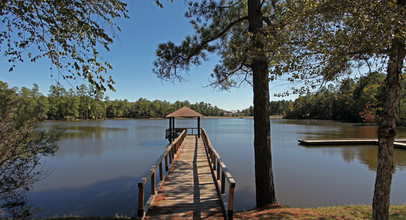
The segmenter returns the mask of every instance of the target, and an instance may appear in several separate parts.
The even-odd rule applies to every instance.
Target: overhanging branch
[[[235,20],[226,26],[221,32],[216,35],[211,37],[206,40],[203,41],[193,49],[193,50],[185,59],[188,63],[192,57],[200,53],[202,49],[206,47],[209,43],[218,39],[223,36],[235,25],[246,20],[248,20],[248,16],[244,16]]]

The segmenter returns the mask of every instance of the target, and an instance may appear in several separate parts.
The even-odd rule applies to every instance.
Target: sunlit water
[[[57,125],[66,129],[58,151],[54,157],[43,159],[43,169],[48,171],[47,176],[34,185],[34,189],[29,194],[30,201],[42,211],[36,216],[58,216],[69,215],[92,216],[112,216],[117,215],[135,216],[137,209],[137,183],[140,178],[162,153],[168,143],[164,138],[165,130],[169,124],[167,120],[107,120],[105,121],[59,122],[45,122],[44,127]],[[377,146],[329,146],[307,147],[298,145],[297,139],[349,138],[376,138],[376,128],[329,121],[307,120],[290,120],[276,119],[271,121],[273,170],[278,201],[285,205],[297,207],[312,207],[351,204],[370,204],[372,200],[377,162]],[[235,203],[235,210],[251,209],[255,207],[255,194],[253,140],[253,119],[202,119],[201,124],[206,130],[213,145],[221,156],[236,180]],[[393,177],[391,200],[391,204],[406,204],[406,150],[394,149],[395,169]],[[196,127],[197,120],[176,120],[176,127]],[[406,137],[406,131],[401,129],[397,137]]]

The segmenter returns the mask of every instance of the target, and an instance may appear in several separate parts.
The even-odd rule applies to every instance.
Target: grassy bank
[[[281,205],[273,205],[265,208],[251,210],[238,212],[234,213],[234,219],[274,219],[309,220],[317,219],[322,220],[351,220],[372,219],[372,209],[370,205],[352,205],[328,207],[314,208],[299,208],[285,207]],[[406,220],[406,205],[401,206],[391,206],[390,211],[390,219],[395,220]],[[77,217],[69,216],[67,217],[61,217],[47,218],[47,220],[52,219],[77,220],[75,219],[84,220],[82,219],[91,220],[123,219],[132,219],[124,216],[116,216],[115,218],[101,217]]]
[[[372,219],[372,207],[369,205],[357,205],[337,206],[333,207],[311,208],[296,208],[286,207],[279,205],[274,205],[264,208],[260,209],[256,209],[247,211],[235,213],[234,218],[237,219],[307,219],[330,219],[334,220],[349,219]],[[406,205],[401,206],[391,206],[390,211],[390,219],[398,220],[396,219],[402,220],[406,219]]]

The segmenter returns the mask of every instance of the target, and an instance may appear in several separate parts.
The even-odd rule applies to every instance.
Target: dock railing
[[[202,127],[202,137],[203,141],[208,157],[210,161],[210,167],[212,171],[213,177],[218,181],[214,181],[218,192],[219,193],[224,210],[225,210],[226,218],[233,219],[234,192],[235,186],[235,181],[222,160],[220,156],[215,150],[211,144],[210,140],[205,130]],[[228,183],[228,194],[226,191],[226,179]]]
[[[167,174],[174,161],[175,156],[182,144],[186,136],[187,130],[184,130],[172,143],[168,145],[165,151],[152,166],[149,171],[138,183],[138,187],[139,191],[138,196],[138,211],[137,215],[139,218],[143,218],[152,204],[158,192],[158,190],[162,185]],[[146,203],[144,198],[145,194],[145,186],[149,179],[151,183],[151,194]],[[156,184],[156,179],[157,167],[159,171],[159,176],[160,180],[158,184]],[[163,168],[163,163],[165,163],[165,171]]]
[[[172,130],[170,129],[166,129],[165,138],[168,139],[170,137],[178,137],[185,129],[187,132],[187,134],[191,135],[196,134],[200,135],[199,130],[199,128],[191,127],[188,127],[184,128],[173,128]]]
[[[180,130],[181,131],[186,130],[188,135],[192,135],[199,134],[198,129],[199,128],[193,127],[187,127],[183,128],[176,128],[176,130]]]

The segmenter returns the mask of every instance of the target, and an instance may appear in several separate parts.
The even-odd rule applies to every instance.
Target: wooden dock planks
[[[180,218],[193,219],[213,218],[224,219],[224,213],[213,179],[206,154],[203,144],[202,139],[194,135],[190,135],[184,140],[183,145],[179,151],[174,164],[165,180],[149,210],[146,215],[146,218],[155,219],[176,219]]]

